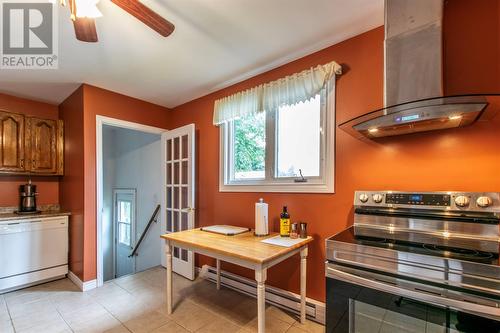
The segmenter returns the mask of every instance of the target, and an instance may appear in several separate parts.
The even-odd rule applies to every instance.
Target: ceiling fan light
[[[81,18],[95,18],[100,17],[103,15],[97,7],[97,2],[98,4],[99,0],[74,0],[76,3],[76,17]]]

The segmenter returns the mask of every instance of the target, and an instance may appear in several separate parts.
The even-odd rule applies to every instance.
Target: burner
[[[476,250],[460,248],[444,246],[439,245],[427,244],[423,244],[423,248],[433,252],[436,252],[447,257],[453,257],[453,256],[461,258],[472,259],[489,259],[493,257],[493,254],[488,252],[481,252]]]

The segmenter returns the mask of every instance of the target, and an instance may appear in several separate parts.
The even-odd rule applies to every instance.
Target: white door
[[[195,127],[193,123],[170,131],[162,134],[162,144],[165,164],[164,165],[165,174],[164,181],[165,192],[163,198],[163,211],[165,218],[161,220],[166,221],[163,229],[167,233],[180,231],[195,228],[195,214],[194,210],[195,204],[195,157]],[[191,280],[194,280],[194,252],[179,248],[173,248],[173,271]],[[166,267],[165,254],[162,250],[162,264]]]
[[[114,250],[115,256],[115,277],[118,277],[135,273],[135,256],[129,257],[135,244],[136,208],[136,193],[135,189],[113,189],[114,207],[114,225],[115,245]]]

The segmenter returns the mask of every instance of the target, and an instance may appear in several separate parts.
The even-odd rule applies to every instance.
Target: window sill
[[[230,184],[219,184],[219,192],[249,192],[272,193],[330,193],[330,194],[334,193],[334,189],[333,184],[329,185],[325,184],[293,184],[261,184],[257,185],[253,184],[252,185]]]

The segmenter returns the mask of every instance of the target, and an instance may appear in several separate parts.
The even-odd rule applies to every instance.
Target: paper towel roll
[[[262,198],[260,198],[258,203],[255,204],[255,235],[260,236],[268,235],[269,234],[268,223],[268,204],[264,202]]]

